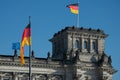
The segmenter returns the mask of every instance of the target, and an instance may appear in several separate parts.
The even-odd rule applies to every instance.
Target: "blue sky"
[[[12,44],[12,43],[16,42],[21,41],[22,33],[24,29],[28,23],[28,17],[31,16],[32,28],[32,49],[34,50],[36,58],[37,57],[46,57],[48,50],[51,54],[52,52],[52,46],[50,42],[48,41],[51,37],[52,39],[53,34],[66,27],[67,26],[71,26],[76,25],[77,16],[71,13],[67,7],[66,9],[66,5],[77,2],[77,0],[18,0],[0,0],[0,54],[9,55],[13,55]],[[97,28],[104,30],[106,34],[109,34],[109,36],[106,40],[105,47],[105,51],[107,54],[112,56],[112,63],[114,68],[118,70],[120,70],[120,58],[119,60],[120,54],[120,46],[119,48],[120,42],[120,35],[119,37],[120,31],[120,0],[81,0],[79,1],[80,3],[79,8],[80,14],[79,19],[80,17],[80,26],[82,26],[86,28],[90,28],[99,29]],[[118,72],[114,75],[113,80],[120,80],[120,72]],[[28,54],[26,51],[25,55],[28,56]]]

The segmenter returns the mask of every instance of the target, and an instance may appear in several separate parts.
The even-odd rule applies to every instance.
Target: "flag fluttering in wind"
[[[25,64],[24,55],[24,46],[27,45],[25,46],[30,46],[31,44],[31,32],[30,23],[29,23],[24,30],[23,35],[22,33],[22,37],[20,49],[20,54],[21,64]]]
[[[78,3],[74,3],[76,4],[70,4],[66,6],[71,9],[70,10],[70,11],[75,14],[78,14],[79,12],[79,10]]]

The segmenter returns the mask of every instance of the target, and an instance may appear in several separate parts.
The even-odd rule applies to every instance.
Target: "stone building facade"
[[[112,61],[111,56],[108,56],[105,52],[105,38],[109,37],[107,36],[109,35],[105,34],[103,30],[97,29],[98,30],[94,29],[89,28],[89,29],[81,27],[80,28],[76,27],[72,26],[74,27],[66,27],[66,28],[59,31],[53,35],[53,37],[49,40],[52,44],[52,57],[48,51],[48,57],[46,58],[38,58],[34,57],[34,53],[32,50],[32,80],[112,80],[112,78],[113,74],[117,71],[112,67]],[[0,80],[28,80],[29,73],[28,75],[29,70],[28,65],[29,67],[29,58],[27,57],[25,57],[25,61],[26,61],[25,65],[21,65],[20,62],[18,54],[17,56],[17,51],[15,50],[13,56],[4,55],[0,55]]]

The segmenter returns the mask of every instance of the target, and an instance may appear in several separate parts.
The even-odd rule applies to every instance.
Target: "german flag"
[[[71,9],[70,10],[70,11],[75,14],[78,14],[79,8],[78,7],[78,3],[74,3],[76,4],[70,4],[66,6]]]
[[[23,35],[22,33],[22,37],[20,49],[20,54],[21,64],[25,64],[24,55],[24,46],[27,45],[25,46],[30,46],[31,44],[31,32],[30,23],[29,23],[24,30]]]

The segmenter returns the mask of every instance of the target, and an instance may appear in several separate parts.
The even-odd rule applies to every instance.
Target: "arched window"
[[[92,42],[92,49],[95,49],[95,42]]]
[[[87,49],[87,41],[84,41],[84,49]]]
[[[79,43],[77,39],[75,43],[75,48],[79,48]]]

